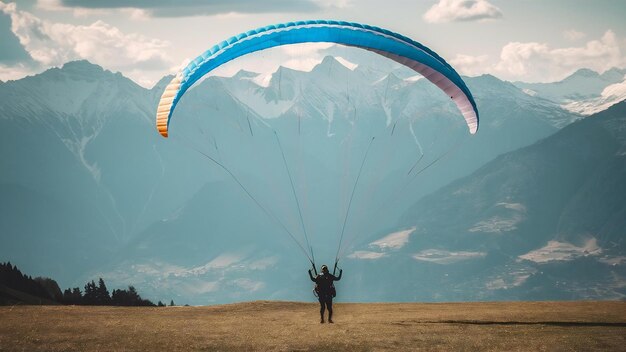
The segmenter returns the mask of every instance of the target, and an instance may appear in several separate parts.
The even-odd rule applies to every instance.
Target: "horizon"
[[[258,76],[270,76],[276,73],[281,68],[285,68],[300,72],[307,73],[312,71],[316,66],[320,65],[323,59],[327,57],[331,57],[348,69],[353,70],[359,66],[347,60],[338,55],[325,54],[319,62],[315,62],[312,66],[305,68],[294,68],[278,64],[274,71],[268,72],[263,72],[251,71],[249,67],[241,68],[235,71],[231,70],[223,70],[208,76],[203,79],[213,76],[225,78],[232,78],[241,72],[253,73]],[[92,62],[87,59],[77,59],[63,63],[58,66],[51,66],[40,72],[33,73],[20,78],[5,80],[0,80],[1,82],[5,83],[18,81],[23,79],[40,75],[49,70],[56,69],[63,69],[65,65],[84,61],[92,65],[100,67],[103,71],[118,74],[147,90],[152,90],[164,79],[175,75],[175,73],[166,74],[159,79],[151,86],[146,87],[133,79],[133,77],[127,76],[122,71],[118,71],[96,63]],[[491,76],[503,82],[514,83],[545,84],[558,83],[566,80],[583,72],[589,71],[599,76],[601,76],[608,72],[617,71],[626,71],[626,68],[622,68],[615,66],[602,71],[597,71],[587,67],[582,67],[559,80],[543,82],[531,82],[520,80],[511,81],[500,77],[491,73],[484,73],[472,76],[461,74],[461,77],[470,78],[475,78],[485,76]],[[410,77],[400,79],[406,81],[413,81],[423,78],[419,73],[415,73],[415,75]],[[261,86],[265,83],[254,81],[257,85]],[[354,64],[353,68],[349,64]],[[626,73],[624,79],[626,82]]]

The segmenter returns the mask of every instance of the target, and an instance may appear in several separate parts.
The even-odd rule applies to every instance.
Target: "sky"
[[[541,82],[559,81],[580,68],[588,68],[601,73],[613,67],[626,68],[626,1],[610,0],[296,0],[20,0],[13,2],[0,0],[0,80],[7,81],[38,73],[52,67],[59,67],[69,61],[84,59],[115,72],[120,72],[144,87],[151,87],[163,76],[174,73],[188,62],[218,42],[245,31],[270,24],[309,19],[334,19],[364,23],[388,29],[410,37],[437,52],[462,74],[472,76],[488,73],[509,81]],[[308,70],[323,58],[323,50],[328,46],[318,45],[277,48],[269,54],[245,61],[246,69],[262,73],[275,70],[278,64],[297,69]],[[237,65],[229,65],[222,74],[233,74]]]

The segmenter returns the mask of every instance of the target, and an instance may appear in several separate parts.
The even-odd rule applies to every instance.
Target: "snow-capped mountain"
[[[571,101],[563,106],[565,109],[585,115],[596,113],[607,109],[611,106],[619,102],[626,100],[626,78],[621,82],[609,85],[604,88],[598,97],[591,98],[579,101]]]
[[[69,62],[62,68],[49,70],[39,75],[5,83],[0,89],[0,121],[2,137],[0,182],[4,192],[2,198],[3,213],[1,222],[3,238],[2,256],[12,257],[43,275],[49,267],[61,281],[74,279],[78,273],[100,265],[125,242],[159,218],[166,217],[206,182],[206,175],[184,174],[176,176],[176,170],[193,161],[194,156],[180,153],[180,145],[160,149],[163,144],[152,128],[152,111],[159,96],[152,91],[144,89],[119,74],[114,74],[88,62]],[[160,188],[161,184],[174,177],[182,184],[174,190]]]
[[[559,82],[545,83],[533,83],[515,82],[514,84],[528,94],[532,96],[538,96],[561,105],[565,109],[572,112],[583,115],[590,115],[605,110],[612,105],[626,99],[626,69],[613,68],[601,74],[588,69],[581,69]]]
[[[397,225],[399,218],[421,197],[475,170],[499,155],[532,144],[580,117],[545,99],[529,95],[513,85],[489,75],[465,79],[476,98],[482,116],[479,134],[470,138],[454,105],[433,85],[399,66],[346,52],[340,58],[327,57],[309,73],[281,68],[269,76],[243,71],[231,77],[210,77],[191,89],[180,102],[172,122],[170,139],[162,139],[156,132],[152,120],[160,94],[171,77],[166,77],[151,90],[87,62],[74,62],[38,75],[0,85],[1,171],[0,256],[37,275],[54,276],[65,287],[100,274],[114,285],[135,284],[142,291],[157,295],[165,289],[190,304],[262,298],[305,299],[310,291],[299,291],[307,280],[292,268],[307,264],[303,254],[284,228],[304,243],[303,222],[321,261],[332,260],[342,223],[346,222],[346,243],[376,242],[376,236]],[[378,243],[393,248],[405,234]],[[350,219],[345,219],[351,192],[354,197]],[[294,279],[288,283],[276,281],[275,275]],[[420,255],[425,258],[443,254],[429,251]],[[419,169],[441,158],[436,167]],[[215,160],[235,175],[233,179]]]

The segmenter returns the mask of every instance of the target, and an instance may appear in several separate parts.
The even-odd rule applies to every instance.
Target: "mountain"
[[[175,210],[176,206],[163,200],[168,199],[178,202],[189,197],[205,182],[206,175],[180,174],[176,171],[188,163],[197,163],[177,146],[165,145],[152,126],[152,111],[160,94],[143,88],[124,77],[84,61],[70,62],[61,68],[51,69],[39,75],[5,83],[0,87],[0,118],[2,146],[0,153],[0,189],[2,193],[0,229],[2,236],[0,256],[9,258],[31,273],[58,277],[64,285],[69,285],[79,274],[101,265],[138,231]],[[175,178],[180,184],[175,190],[160,187],[162,183]]]
[[[415,292],[418,299],[432,300],[623,299],[626,295],[626,255],[623,230],[626,226],[626,102],[622,102],[605,111],[569,125],[553,135],[528,147],[499,156],[469,176],[456,181],[419,201],[403,216],[397,228],[404,230],[372,242],[351,255],[368,272],[378,273],[378,267],[413,278],[406,283],[393,274],[381,287],[392,287],[399,300],[412,298],[395,292]],[[389,291],[380,289],[379,296],[385,298]]]
[[[528,94],[534,96],[538,96],[556,103],[568,110],[579,114],[588,115],[599,112],[606,109],[616,103],[626,99],[626,69],[612,68],[601,74],[588,69],[580,69],[561,81],[548,83],[535,83],[513,82],[516,86],[522,89]]]
[[[450,151],[456,139],[465,137],[462,147],[447,156],[447,167],[432,175],[427,172],[420,176],[421,187],[411,189],[410,199],[415,199],[461,176],[468,174],[497,155],[522,147],[549,135],[581,116],[564,110],[547,100],[529,96],[511,84],[488,75],[465,79],[476,97],[481,113],[481,129],[477,138],[467,138],[467,132],[452,123],[462,121],[456,108],[439,90],[426,80],[413,78],[400,79],[408,74],[401,71],[380,76],[373,74],[361,63],[353,71],[336,59],[328,56],[308,74],[283,68],[274,73],[268,87],[256,86],[253,79],[249,85],[226,83],[231,94],[278,130],[291,128],[285,138],[298,137],[305,134],[313,136],[326,132],[327,141],[354,134],[361,134],[351,142],[360,144],[353,149],[362,155],[369,140],[373,135],[382,141],[380,133],[393,130],[411,132],[392,141],[405,153],[422,147],[429,156],[439,156]],[[327,163],[340,147],[312,140],[302,144],[313,153],[325,156]],[[294,138],[284,144],[301,143]],[[356,130],[352,126],[357,119],[359,126]],[[377,148],[383,142],[375,142],[373,148]],[[232,82],[230,78],[223,78],[223,82]],[[440,136],[446,139],[442,142],[437,141]]]
[[[280,270],[308,265],[292,236],[307,250],[307,235],[320,261],[333,257],[343,223],[346,228],[346,241],[369,239],[394,226],[416,200],[459,178],[468,175],[496,156],[534,143],[580,117],[543,98],[530,96],[515,86],[489,75],[466,79],[482,113],[480,133],[470,137],[455,106],[434,85],[392,64],[386,72],[372,60],[346,52],[343,60],[327,56],[310,73],[283,68],[268,76],[242,71],[232,77],[210,77],[193,87],[180,102],[172,123],[170,139],[158,136],[152,123],[157,102],[170,77],[166,77],[149,90],[120,75],[84,61],[73,62],[38,75],[0,85],[0,194],[0,256],[37,275],[54,276],[64,288],[101,276],[121,287],[129,276],[142,292],[158,292],[168,287],[190,303],[217,302],[268,297],[297,299],[308,296],[305,275]],[[349,202],[354,204],[346,217]],[[285,285],[284,277],[294,279]]]
[[[434,135],[441,137],[456,130],[447,128],[456,109],[430,84],[422,80],[404,80],[391,73],[374,81],[344,66],[337,60],[327,57],[309,73],[280,68],[265,85],[259,85],[258,74],[242,71],[231,78],[211,77],[193,89],[175,119],[193,121],[194,130],[185,130],[185,139],[200,140],[205,136],[212,142],[199,143],[198,149],[226,164],[265,208],[261,210],[231,179],[208,185],[183,204],[171,220],[158,223],[139,234],[112,265],[102,267],[96,274],[114,283],[142,282],[142,290],[156,294],[163,291],[190,303],[228,302],[266,297],[285,299],[306,299],[309,295],[306,273],[292,269],[309,265],[298,246],[281,227],[283,223],[303,246],[307,248],[298,213],[300,208],[317,260],[327,261],[334,257],[351,191],[366,150],[370,147],[354,197],[352,213],[347,223],[346,244],[366,239],[393,225],[411,202],[464,174],[468,174],[499,154],[527,145],[558,130],[559,126],[579,118],[542,99],[528,96],[514,86],[489,75],[467,80],[480,103],[484,122],[477,138],[467,138],[463,148],[445,164],[420,175],[419,183],[398,192],[398,182],[406,183],[407,175],[396,171],[406,166],[407,152],[415,150],[415,137],[435,155],[440,155],[455,142],[456,135],[433,148]],[[414,132],[397,120],[397,116],[421,115]],[[212,111],[229,119],[204,120],[206,115],[194,116],[193,111]],[[407,299],[402,297],[371,295],[360,299]],[[342,76],[350,77],[343,86],[328,80]],[[370,143],[371,131],[382,131],[390,134],[376,134],[376,140]],[[226,114],[236,108],[237,101],[246,111]],[[264,209],[279,219],[268,222]],[[172,122],[172,128],[185,128]],[[292,194],[298,194],[299,205]],[[268,112],[267,106],[278,108]]]

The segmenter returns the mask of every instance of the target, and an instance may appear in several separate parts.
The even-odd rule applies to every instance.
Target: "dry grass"
[[[247,351],[251,350],[278,351],[318,350],[381,351],[386,350],[493,351],[626,351],[626,302],[531,302],[408,304],[335,304],[335,324],[318,324],[318,304],[262,301],[219,306],[147,308],[35,306],[0,307],[0,351]]]

